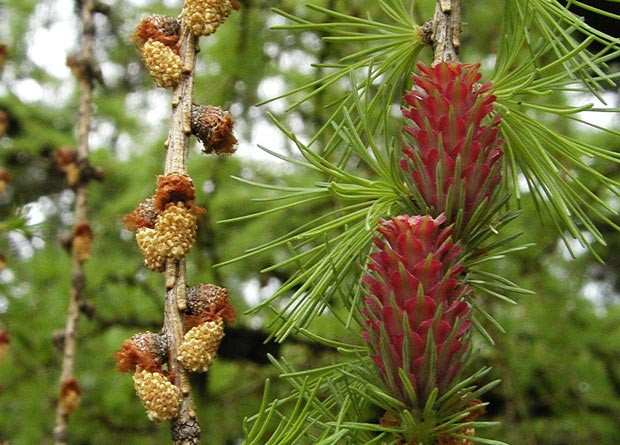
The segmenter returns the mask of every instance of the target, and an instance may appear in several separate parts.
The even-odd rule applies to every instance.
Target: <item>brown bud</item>
[[[6,267],[6,258],[3,252],[0,252],[0,271],[4,270]]]
[[[5,192],[7,187],[10,182],[10,176],[9,171],[5,168],[0,168],[0,194],[4,193]]]
[[[80,405],[80,400],[81,390],[77,381],[73,378],[68,378],[70,379],[63,380],[61,384],[60,397],[59,404],[63,415],[69,415]]]
[[[77,160],[77,154],[76,150],[70,147],[66,146],[62,146],[54,150],[53,154],[58,166],[61,168],[64,166]]]
[[[0,362],[7,351],[9,347],[10,341],[8,333],[6,330],[0,330]]]
[[[187,174],[172,173],[165,175],[159,175],[157,182],[157,187],[153,204],[158,211],[163,211],[169,203],[173,203],[182,202],[188,204],[191,208],[195,207],[195,191],[192,179]]]
[[[158,216],[158,212],[154,204],[154,198],[150,197],[138,205],[138,206],[135,210],[124,217],[123,222],[126,228],[132,231],[136,231],[142,228],[148,228],[153,229],[155,225]]]
[[[66,64],[71,70],[74,77],[79,80],[86,80],[89,82],[96,80],[102,85],[104,85],[103,75],[100,66],[96,64],[92,58],[83,58],[80,54],[74,53],[68,55],[66,59]]]
[[[448,434],[439,433],[437,436],[437,445],[472,445],[472,441],[463,438],[457,437],[453,437]],[[458,430],[457,433],[461,435],[474,436],[475,430],[472,428],[465,428],[467,429]]]
[[[168,350],[168,346],[164,336],[148,332],[137,334],[126,340],[121,348],[116,352],[115,357],[117,364],[117,370],[122,372],[135,371],[139,368],[152,372],[161,371],[163,362],[165,362]]]
[[[2,167],[1,169],[0,167],[0,180],[1,180],[7,183],[10,183],[11,178],[8,170],[7,169]]]
[[[70,69],[73,75],[77,79],[85,79],[87,75],[87,71],[84,63],[80,58],[79,54],[72,53],[67,56],[66,60],[66,64]]]
[[[222,155],[235,153],[237,141],[233,133],[233,128],[235,123],[229,112],[225,111],[219,107],[208,105],[195,105],[192,107],[191,120],[191,126],[192,132],[203,144],[203,151],[208,154],[214,153]]]
[[[9,127],[10,122],[9,113],[3,110],[0,110],[0,137],[2,137],[6,132]]]
[[[462,420],[464,422],[471,422],[486,412],[484,406],[479,406],[483,402],[479,399],[472,399],[467,404],[467,408],[470,412],[468,416]],[[437,445],[472,445],[473,442],[467,439],[453,437],[448,434],[443,434],[439,433],[437,439]],[[475,433],[475,428],[464,428],[457,431],[458,434],[461,435],[473,437]],[[467,393],[462,397],[465,398],[471,396],[471,393]]]
[[[467,407],[470,411],[469,416],[464,419],[465,422],[469,422],[474,420],[485,413],[487,412],[484,406],[479,406],[483,402],[479,399],[474,399],[468,402]],[[467,392],[466,397],[472,394]],[[475,407],[476,409],[471,410]]]
[[[184,317],[185,328],[188,330],[205,322],[210,321],[215,321],[221,318],[230,323],[234,323],[236,316],[236,312],[234,308],[228,300],[228,290],[218,286],[210,284],[199,284],[189,288],[187,292],[187,308]]]
[[[84,300],[79,303],[79,308],[81,313],[83,313],[87,318],[92,320],[94,318],[96,310],[95,304],[91,301]]]
[[[77,153],[74,149],[64,146],[54,150],[54,156],[59,170],[65,174],[66,180],[69,186],[73,187],[80,181],[80,170],[77,164]]]
[[[61,351],[64,349],[65,335],[65,330],[63,329],[59,329],[55,331],[54,331],[52,335],[52,342],[55,347],[59,350]]]
[[[386,411],[381,417],[379,422],[382,427],[389,427],[387,428],[399,427],[401,424],[401,420],[399,416],[393,412],[389,411]]]
[[[8,50],[6,45],[4,44],[0,44],[0,73],[1,73],[4,67],[4,65],[8,55]],[[2,134],[2,132],[0,132],[0,137]]]
[[[174,47],[179,41],[181,24],[179,19],[173,17],[162,15],[152,15],[152,16],[144,18],[136,28],[130,40],[137,42],[140,47],[151,39],[160,42],[169,47]]]
[[[93,238],[93,232],[88,223],[80,223],[74,227],[72,243],[72,254],[78,261],[82,263],[86,261],[90,258],[91,250],[91,246]]]

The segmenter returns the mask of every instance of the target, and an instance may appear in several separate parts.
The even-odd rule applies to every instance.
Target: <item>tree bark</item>
[[[437,1],[433,24],[432,38],[433,44],[433,65],[443,62],[452,61],[457,61],[460,44],[461,20],[461,0],[435,0]]]

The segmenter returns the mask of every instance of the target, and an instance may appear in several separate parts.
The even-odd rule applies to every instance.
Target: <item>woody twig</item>
[[[89,137],[92,113],[92,100],[95,81],[101,82],[101,72],[94,61],[93,50],[95,34],[94,16],[97,7],[93,0],[78,1],[80,18],[82,25],[80,54],[68,56],[67,62],[78,83],[80,93],[79,116],[77,131],[77,149],[69,156],[73,160],[64,166],[69,185],[75,189],[74,226],[70,242],[72,261],[71,279],[72,283],[65,327],[62,333],[62,341],[63,354],[60,381],[60,393],[56,411],[54,438],[56,445],[68,444],[68,423],[70,415],[79,405],[81,389],[74,375],[78,325],[86,279],[83,264],[89,259],[93,234],[88,219],[88,183],[94,176],[89,165]],[[57,154],[66,154],[70,150],[60,149]],[[58,163],[62,170],[64,164]],[[71,164],[75,168],[68,168]]]

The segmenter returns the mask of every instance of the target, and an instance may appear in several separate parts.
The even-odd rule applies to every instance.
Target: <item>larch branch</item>
[[[71,289],[64,334],[62,366],[60,380],[60,393],[56,411],[54,439],[56,445],[64,445],[68,443],[68,423],[70,415],[79,402],[79,386],[74,376],[75,360],[77,345],[77,333],[81,302],[86,280],[84,269],[85,256],[83,251],[77,248],[78,228],[89,231],[86,235],[88,245],[85,249],[90,250],[90,229],[88,219],[88,178],[84,177],[75,185],[74,228],[71,279]],[[77,129],[77,154],[76,161],[79,169],[84,172],[89,162],[89,140],[92,112],[92,100],[95,78],[101,80],[93,60],[93,50],[95,31],[94,18],[96,3],[92,0],[83,0],[78,3],[80,7],[79,12],[82,26],[80,54],[68,62],[78,82],[80,94],[79,105],[79,119]]]
[[[433,65],[443,62],[450,61],[457,61],[460,44],[461,20],[461,0],[436,0],[436,8],[433,20],[432,38],[433,46]]]
[[[183,396],[178,416],[172,419],[171,430],[174,445],[197,445],[201,430],[196,417],[195,406],[191,394],[188,373],[178,360],[178,349],[183,339],[183,314],[187,282],[185,272],[185,259],[177,260],[169,259],[166,264],[166,290],[164,331],[168,337],[169,351],[168,369],[174,376],[176,386],[180,389]],[[165,167],[165,174],[176,173],[183,174],[187,173],[187,164],[191,131],[191,111],[193,99],[193,83],[195,58],[198,50],[196,37],[190,32],[189,28],[182,23],[179,44],[179,52],[183,65],[183,76],[173,93],[169,132],[167,142],[167,151]]]

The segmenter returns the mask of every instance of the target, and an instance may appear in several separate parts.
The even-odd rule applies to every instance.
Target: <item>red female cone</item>
[[[498,126],[501,119],[499,115],[493,116],[495,97],[488,93],[491,83],[479,84],[481,76],[478,72],[479,65],[462,64],[457,62],[444,62],[431,67],[418,64],[421,75],[413,75],[414,87],[404,98],[409,107],[403,110],[403,115],[412,122],[403,129],[414,138],[415,145],[402,149],[405,156],[401,161],[401,167],[409,174],[410,186],[414,193],[414,198],[423,200],[430,214],[437,215],[444,213],[450,223],[457,221],[458,214],[462,209],[462,222],[460,227],[465,227],[478,207],[490,198],[501,177],[502,142],[498,136]]]
[[[429,216],[409,216],[403,215],[381,223],[374,241],[377,250],[371,255],[364,281],[369,292],[362,311],[366,326],[363,336],[368,345],[381,377],[393,396],[412,408],[423,408],[432,390],[438,388],[440,396],[447,391],[459,371],[465,354],[469,348],[468,339],[470,324],[468,320],[469,306],[461,299],[470,289],[457,280],[464,268],[457,262],[461,249],[451,241],[452,227],[442,228],[445,218],[441,216],[435,220]],[[402,368],[415,392],[411,394],[398,374]]]

